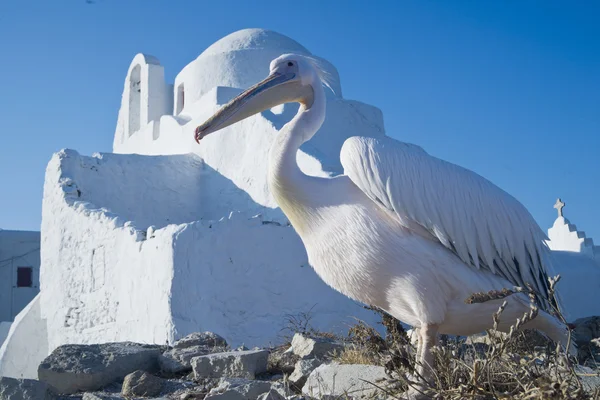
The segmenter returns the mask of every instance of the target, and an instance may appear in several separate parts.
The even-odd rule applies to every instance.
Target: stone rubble
[[[170,374],[177,374],[192,371],[191,358],[214,353],[226,352],[228,349],[228,345],[225,339],[215,333],[209,332],[202,332],[200,333],[193,333],[175,342],[172,349],[166,351],[160,355],[158,359],[160,368],[163,373]]]
[[[0,377],[0,399],[5,400],[52,400],[56,398],[54,389],[46,383],[30,379],[18,379],[6,377]]]
[[[309,376],[306,383],[302,389],[304,395],[320,399],[326,396],[333,396],[333,398],[345,398],[350,397],[354,399],[371,398],[379,391],[375,385],[382,387],[386,386],[387,375],[383,367],[368,365],[330,363],[332,364],[324,364],[315,369]]]
[[[125,400],[125,398],[119,395],[108,394],[90,393],[84,393],[82,397],[82,400]]]
[[[296,363],[301,358],[290,350],[292,349],[284,349],[280,348],[273,351],[269,354],[267,372],[274,375],[277,374],[285,374],[289,375],[294,371]]]
[[[600,343],[596,343],[598,338],[600,338],[600,315],[578,319],[573,322],[574,328],[572,332],[572,337],[578,347],[578,356],[580,360],[589,360],[591,365],[597,365],[600,360]]]
[[[160,378],[150,374],[145,371],[138,370],[127,375],[124,380],[122,390],[121,392],[123,396],[139,396],[148,397],[160,395],[164,381]]]
[[[314,358],[322,359],[336,351],[340,351],[344,349],[345,345],[343,343],[337,342],[331,339],[318,337],[318,338],[306,336],[299,333],[296,333],[293,337],[291,345],[292,352],[300,357],[305,359]]]
[[[317,359],[300,359],[295,365],[293,373],[288,377],[288,381],[296,388],[301,390],[312,371],[323,363]]]
[[[0,400],[125,400],[142,398],[156,400],[299,400],[346,399],[350,400],[387,398],[377,387],[392,388],[394,384],[381,366],[354,364],[340,364],[327,358],[331,353],[343,349],[344,345],[333,340],[295,334],[290,348],[229,350],[226,341],[215,333],[203,332],[190,335],[175,343],[172,348],[126,342],[95,345],[64,345],[56,349],[39,366],[39,381],[0,377]],[[595,376],[595,369],[579,365],[576,372],[586,375],[582,379],[586,391],[590,393],[600,385],[600,377]],[[167,358],[177,354],[194,354],[198,351],[208,353],[186,359],[181,356],[174,357],[180,364],[189,363],[185,369],[159,369],[161,356]],[[586,326],[581,322],[580,329],[587,341],[597,337],[596,320],[590,320]],[[486,345],[477,342],[480,338],[472,337],[471,345]],[[537,340],[537,336],[526,336]]]
[[[158,357],[161,352],[160,346],[123,342],[125,343],[110,343],[95,345],[64,345],[57,348],[38,366],[38,379],[54,387],[62,394],[69,394],[81,391],[92,391],[97,390],[117,380],[125,378],[126,375],[139,369],[151,372],[158,370]]]
[[[209,400],[252,400],[257,399],[258,396],[271,390],[271,383],[266,381],[262,381],[239,378],[222,378],[219,382],[218,386],[209,392],[205,399]]]
[[[196,379],[203,378],[209,378],[232,377],[254,379],[257,375],[267,371],[267,365],[269,350],[248,350],[246,351],[235,351],[220,353],[216,353],[192,358],[191,362]]]
[[[212,332],[195,332],[184,337],[180,339],[174,343],[173,348],[180,349],[198,346],[203,346],[207,348],[227,348],[228,344],[224,338]]]
[[[286,398],[277,391],[273,389],[272,389],[268,392],[264,393],[259,396],[258,396],[257,400],[286,400]]]

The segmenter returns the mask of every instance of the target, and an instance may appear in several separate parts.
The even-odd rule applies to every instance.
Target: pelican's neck
[[[311,106],[301,103],[298,112],[293,119],[282,128],[275,138],[270,150],[269,161],[269,178],[270,188],[276,200],[287,215],[286,204],[291,203],[299,205],[307,202],[310,196],[305,196],[309,193],[311,179],[300,170],[296,160],[297,153],[301,145],[311,138],[321,126],[325,118],[326,106],[325,94],[320,81],[313,85],[313,97]]]

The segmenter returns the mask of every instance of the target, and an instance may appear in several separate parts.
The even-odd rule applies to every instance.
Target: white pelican
[[[326,99],[323,84],[327,85],[327,77],[315,59],[289,53],[272,61],[268,77],[230,101],[194,132],[197,143],[205,136],[253,115],[283,103],[296,102],[301,104],[294,118],[280,130],[270,150],[268,175],[270,190],[304,243],[312,267],[328,285],[355,300],[384,310],[399,320],[418,328],[419,336],[417,357],[422,367],[419,373],[427,378],[432,372],[422,366],[433,364],[432,348],[436,343],[438,333],[471,335],[492,327],[492,316],[503,300],[466,305],[465,300],[473,293],[529,285],[542,295],[537,299],[542,310],[524,327],[539,329],[559,344],[567,345],[568,328],[548,312],[552,301],[547,295],[549,268],[549,251],[544,242],[545,236],[528,211],[514,198],[487,180],[473,172],[431,156],[420,147],[388,138],[352,137],[346,140],[340,153],[345,174],[331,178],[310,177],[301,171],[296,162],[297,149],[316,133],[325,119]],[[507,298],[508,305],[501,316],[499,329],[505,330],[529,309],[529,298],[520,293]]]

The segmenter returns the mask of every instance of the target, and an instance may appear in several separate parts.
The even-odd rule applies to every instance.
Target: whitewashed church
[[[267,152],[276,133],[296,112],[298,105],[279,106],[224,129],[228,132],[207,137],[199,147],[193,139],[193,130],[227,101],[267,75],[270,61],[283,53],[312,54],[299,43],[274,31],[247,29],[230,34],[212,45],[178,74],[173,84],[166,82],[160,60],[148,55],[136,54],[126,74],[112,153],[84,156],[71,149],[55,154],[47,166],[42,211],[40,293],[16,317],[0,350],[0,376],[36,377],[38,363],[60,344],[129,341],[165,344],[194,331],[212,330],[224,336],[230,344],[251,346],[277,344],[287,316],[312,311],[314,327],[344,333],[356,317],[374,323],[377,316],[325,285],[308,264],[304,246],[271,196],[267,183]],[[327,118],[319,133],[300,149],[297,162],[306,174],[328,177],[342,172],[338,154],[345,139],[358,134],[375,137],[385,135],[382,111],[372,106],[342,97],[342,86],[335,66],[320,59],[333,79],[327,94]],[[600,251],[561,215],[549,231],[550,247],[556,251],[559,271],[564,276],[563,285],[570,319],[600,313],[600,304],[587,301],[581,284],[600,286]]]

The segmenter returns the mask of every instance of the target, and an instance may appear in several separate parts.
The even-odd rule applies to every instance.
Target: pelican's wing
[[[400,142],[388,137],[380,138],[353,137],[346,140],[341,151],[341,161],[346,175],[371,199],[394,211],[403,225],[410,229],[426,230],[467,264],[475,268],[488,270],[506,279],[514,285],[524,287],[527,282],[543,296],[541,300],[546,303],[548,281],[546,237],[526,208],[514,198],[487,180],[471,171],[429,155],[420,147]]]

